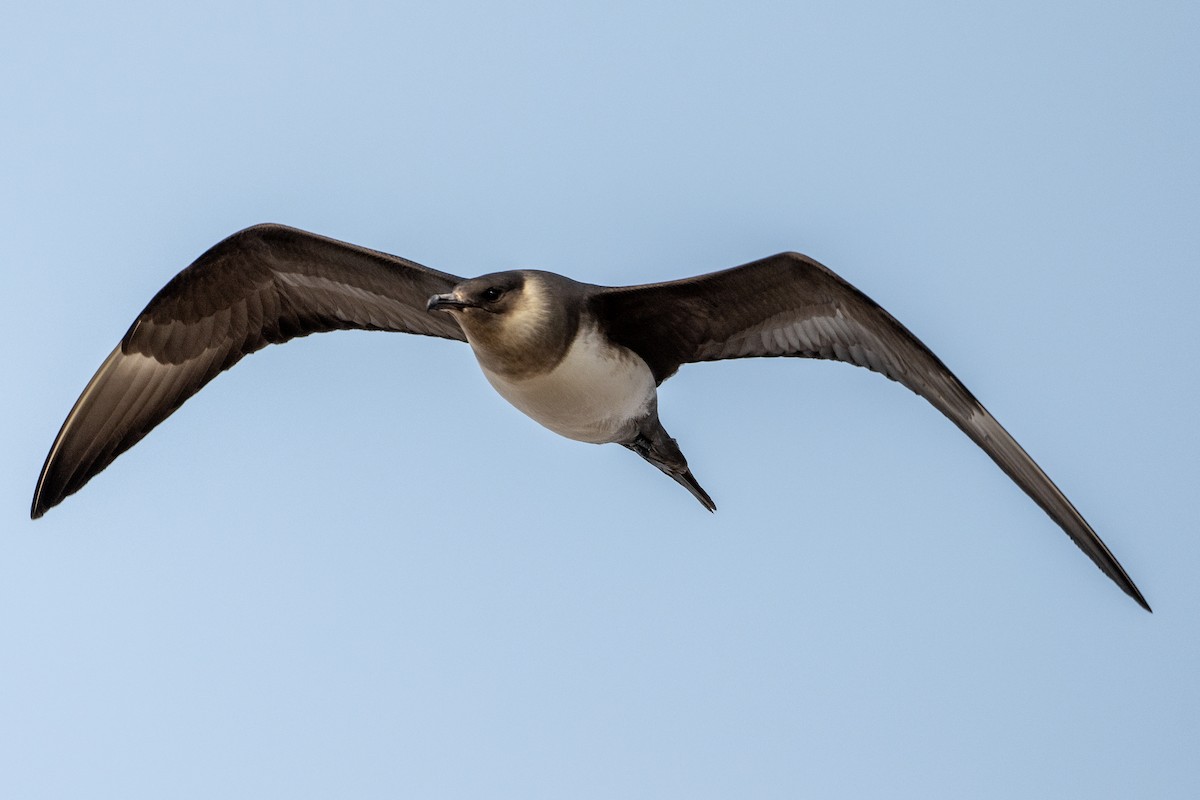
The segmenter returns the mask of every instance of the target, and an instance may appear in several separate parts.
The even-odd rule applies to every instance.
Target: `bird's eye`
[[[496,287],[489,287],[482,292],[481,297],[488,302],[493,302],[499,299],[503,293],[503,289]]]

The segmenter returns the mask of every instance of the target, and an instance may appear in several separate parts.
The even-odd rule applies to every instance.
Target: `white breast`
[[[484,368],[483,372],[496,391],[518,409],[542,425],[567,438],[592,443],[603,443],[626,440],[636,433],[636,423],[648,413],[655,396],[655,382],[650,369],[640,357],[623,348],[615,347],[594,329],[581,331],[560,363],[551,372],[521,380],[509,380]]]

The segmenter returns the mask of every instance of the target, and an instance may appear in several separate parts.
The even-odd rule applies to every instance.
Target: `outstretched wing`
[[[462,279],[389,255],[279,225],[260,225],[243,230],[218,243],[170,281],[151,301],[91,380],[66,419],[48,455],[35,491],[31,514],[35,519],[76,491],[163,420],[216,375],[262,347],[313,333],[342,329],[397,331],[464,340],[461,330],[449,315],[427,313],[424,306],[429,295],[448,291]]]
[[[904,385],[933,404],[981,447],[1011,478],[1049,514],[1105,574],[1148,611],[1149,606],[1119,563],[1072,504],[1010,435],[926,346],[882,308],[820,263],[799,254],[785,253],[722,272],[668,283],[601,289],[595,296],[595,313],[607,323],[609,336],[645,358],[660,384],[685,363],[746,357],[787,356],[837,360],[866,367]]]

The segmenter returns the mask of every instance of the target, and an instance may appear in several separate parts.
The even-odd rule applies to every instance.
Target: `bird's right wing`
[[[243,230],[218,243],[170,281],[151,301],[90,381],[66,419],[48,455],[36,487],[31,513],[35,519],[76,491],[221,372],[264,346],[313,333],[343,329],[387,330],[466,340],[451,316],[425,312],[428,296],[448,291],[462,279],[389,255],[280,225],[260,225]]]
[[[671,282],[640,286],[600,288],[593,296],[594,312],[606,322],[608,336],[642,356],[660,384],[684,363],[751,357],[785,356],[837,360],[870,369],[900,383],[930,402],[974,441],[1020,486],[1121,589],[1149,611],[1143,596],[1103,542],[1055,484],[934,353],[885,310],[832,271],[812,259],[796,253],[784,253],[731,269]]]

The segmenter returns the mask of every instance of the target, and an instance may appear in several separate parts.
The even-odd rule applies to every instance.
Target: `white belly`
[[[655,382],[650,369],[642,359],[628,350],[613,347],[594,331],[580,333],[559,365],[551,372],[520,380],[510,380],[484,368],[483,372],[496,391],[518,409],[542,425],[567,438],[592,443],[603,443],[626,440],[636,433],[636,422],[647,414],[655,397]]]

